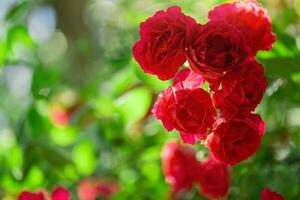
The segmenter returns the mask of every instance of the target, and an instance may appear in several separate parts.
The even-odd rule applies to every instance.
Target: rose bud
[[[201,76],[188,69],[181,71],[176,77],[173,86],[168,88],[160,94],[153,108],[153,113],[156,119],[161,120],[165,128],[169,131],[175,129],[179,131],[184,142],[187,143],[194,143],[207,135],[210,131],[214,122],[216,114],[209,93],[202,89],[203,79]]]
[[[155,13],[155,15],[149,18],[140,25],[140,40],[133,46],[133,55],[136,60],[144,71],[146,73],[158,76],[162,80],[167,80],[173,78],[179,67],[183,65],[186,60],[185,51],[186,44],[189,39],[194,26],[196,25],[196,21],[192,18],[183,14],[181,11],[180,7],[172,6],[166,11],[159,11]]]
[[[264,123],[259,115],[249,114],[245,116],[236,116],[230,120],[221,122],[214,127],[213,133],[208,136],[206,146],[210,149],[214,157],[220,161],[227,164],[234,165],[242,161],[247,159],[251,156],[257,151],[259,147],[261,142],[261,138],[264,134]]]
[[[226,3],[218,6],[209,12],[209,18],[211,21],[220,20],[225,20],[232,25],[233,25],[245,36],[247,44],[251,49],[251,54],[255,55],[258,50],[270,50],[275,40],[275,36],[272,32],[272,26],[270,18],[268,15],[267,10],[263,8],[261,4],[253,0],[247,0],[231,3]]]
[[[195,35],[194,40],[191,44],[188,49],[188,60],[192,69],[197,72],[204,76],[204,77],[211,85],[211,89],[213,90],[217,89],[223,75],[225,73],[236,68],[238,63],[249,55],[249,49],[244,38],[243,34],[232,25],[229,24],[225,21],[211,21],[206,24],[199,29],[197,34]]]
[[[264,71],[263,66],[256,61],[255,58],[249,58],[239,64],[239,70],[226,74],[222,82],[222,89],[216,91],[212,97],[213,102],[215,106],[220,109],[222,116],[228,119],[239,113],[248,113],[254,110],[259,103],[262,99],[267,86],[267,82],[264,75]]]
[[[230,184],[230,172],[227,166],[227,165],[224,164],[220,162],[211,156],[210,157],[200,164],[199,166],[198,173],[199,171],[198,181],[202,195],[207,197],[211,199],[215,199],[227,196],[229,190]]]
[[[261,200],[284,200],[284,198],[279,194],[273,191],[272,191],[267,187],[265,187],[261,193]]]
[[[196,179],[195,175],[197,171],[198,164],[195,155],[195,151],[191,148],[185,145],[180,144],[179,142],[172,141],[165,144],[163,148],[161,153],[163,173],[165,177],[166,182],[171,185],[174,194],[186,191],[192,188],[193,184]]]

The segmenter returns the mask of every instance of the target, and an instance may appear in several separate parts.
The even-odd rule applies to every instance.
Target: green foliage
[[[229,1],[219,0],[190,0],[186,1],[168,0],[121,0],[117,1],[101,0],[85,0],[75,5],[74,1],[30,0],[5,2],[0,19],[1,25],[0,38],[0,199],[16,199],[17,194],[23,189],[36,190],[42,187],[49,190],[60,183],[71,190],[72,196],[76,198],[76,188],[81,179],[88,177],[116,180],[121,186],[122,190],[111,199],[115,200],[168,199],[170,189],[164,180],[161,169],[160,152],[164,143],[171,139],[179,139],[176,132],[167,133],[160,123],[153,119],[151,108],[158,94],[171,83],[167,81],[161,81],[155,77],[144,73],[132,57],[131,49],[138,36],[138,27],[141,22],[158,10],[175,4],[181,6],[185,13],[193,15],[199,22],[205,23],[208,10],[220,3]],[[265,71],[269,84],[264,100],[257,109],[266,122],[267,131],[259,151],[250,159],[232,168],[232,185],[228,199],[259,199],[259,194],[264,186],[268,186],[282,194],[287,199],[300,199],[300,138],[299,134],[300,118],[300,0],[287,1],[261,1],[270,11],[277,39],[272,52],[259,52],[258,59],[265,67]],[[56,12],[56,29],[51,31],[50,19],[46,16],[45,5]],[[203,199],[196,189],[184,195],[180,199]],[[196,146],[200,155],[206,154],[200,144]],[[41,8],[44,15],[36,15],[37,8]],[[38,40],[37,35],[45,37]]]

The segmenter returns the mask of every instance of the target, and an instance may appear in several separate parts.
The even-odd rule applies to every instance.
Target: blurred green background
[[[217,0],[55,0],[0,0],[0,199],[11,200],[23,189],[34,191],[40,188],[50,189],[57,184],[67,187],[72,193],[72,198],[77,199],[76,187],[81,180],[86,177],[118,181],[122,190],[111,199],[154,200],[166,199],[170,190],[163,177],[161,170],[160,152],[163,144],[173,138],[178,138],[178,133],[167,133],[159,122],[154,120],[151,114],[151,107],[159,92],[166,88],[170,83],[160,81],[155,77],[144,74],[132,57],[131,48],[138,37],[139,23],[160,9],[165,9],[171,5],[180,5],[185,13],[192,16],[203,24],[207,21],[207,14],[210,9],[225,1]],[[250,159],[232,168],[232,185],[228,199],[258,199],[262,188],[267,185],[283,195],[288,200],[300,199],[300,4],[300,0],[260,0],[268,10],[273,20],[273,27],[277,40],[272,51],[259,53],[258,58],[265,66],[265,70],[269,85],[263,101],[257,110],[263,117],[266,122],[267,131],[259,151]],[[179,199],[203,199],[196,188],[183,196]],[[207,154],[201,144],[196,144],[199,159]]]

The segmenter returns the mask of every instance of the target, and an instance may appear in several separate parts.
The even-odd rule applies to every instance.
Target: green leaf
[[[280,58],[261,59],[260,61],[264,64],[265,70],[266,75],[269,77],[290,77],[291,75],[292,74],[299,71],[300,69],[300,59],[296,58],[284,58],[278,57]]]
[[[291,74],[291,79],[296,83],[300,84],[300,72],[295,72],[297,73]]]
[[[92,143],[88,141],[83,141],[78,145],[74,147],[72,154],[73,159],[76,166],[79,172],[84,175],[91,175],[94,171],[96,167],[96,160]]]
[[[130,123],[135,122],[141,119],[146,115],[149,110],[151,104],[152,96],[151,92],[147,89],[143,87],[140,87],[129,91],[120,97],[115,101],[115,105],[125,122]]]
[[[148,86],[153,90],[158,93],[159,92],[166,89],[171,83],[171,81],[163,81],[157,78],[156,76],[144,73],[141,68],[136,61],[132,60],[132,66],[134,66],[135,71],[136,75],[144,84]]]
[[[26,185],[26,187],[34,189],[38,189],[42,184],[44,180],[44,175],[42,170],[36,166],[33,166],[28,174],[27,179],[26,177],[24,185]]]
[[[47,131],[49,127],[49,123],[46,121],[44,117],[43,117],[39,114],[34,106],[32,106],[28,112],[26,117],[27,121],[28,124],[31,130],[31,132],[30,132],[33,137],[38,138],[42,136]]]
[[[6,57],[7,49],[6,43],[4,41],[0,41],[0,71],[3,66],[5,62]]]
[[[28,28],[23,25],[17,25],[9,29],[7,36],[7,41],[9,45],[10,49],[11,48],[16,44],[22,44],[27,47],[33,47],[35,46],[34,43],[27,30],[27,29]]]
[[[113,87],[113,92],[114,96],[117,96],[121,94],[127,90],[128,90],[130,86],[132,86],[135,80],[135,77],[132,69],[130,68],[126,68],[120,71],[115,74],[110,82],[112,83]]]
[[[141,171],[142,169],[143,174],[149,181],[153,182],[157,182],[159,180],[160,174],[160,167],[158,163],[159,162],[145,162],[142,166]]]
[[[17,17],[26,11],[29,7],[29,2],[27,1],[23,1],[15,5],[9,10],[5,16],[5,20],[7,21],[11,21],[16,20]]]
[[[71,144],[76,140],[76,136],[78,136],[78,131],[73,127],[68,126],[66,127],[53,127],[50,132],[50,136],[52,141],[56,144],[63,146],[67,146]]]
[[[49,94],[44,94],[43,90],[47,92],[48,91],[50,90],[58,84],[59,84],[58,80],[60,75],[57,71],[46,68],[42,66],[37,66],[33,74],[31,90],[33,94],[36,98],[41,98],[46,96]]]
[[[60,170],[65,166],[72,163],[71,159],[70,159],[68,154],[61,149],[53,145],[45,144],[40,142],[36,144],[36,145],[39,151],[41,158],[45,159],[46,158],[47,158],[47,162],[54,168],[58,170]]]
[[[21,146],[16,146],[12,147],[9,151],[11,153],[9,153],[8,164],[10,165],[11,169],[20,168],[22,167],[23,161],[23,152],[21,148],[19,147]]]

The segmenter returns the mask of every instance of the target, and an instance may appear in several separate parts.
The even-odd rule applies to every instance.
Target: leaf
[[[51,139],[55,144],[63,146],[67,146],[71,144],[76,140],[76,136],[78,136],[76,128],[69,126],[65,127],[53,127],[50,132],[50,135]]]
[[[23,1],[13,6],[12,7],[7,13],[5,16],[5,20],[7,21],[11,21],[16,20],[17,17],[22,13],[23,13],[28,10],[29,6],[29,2],[27,1]]]
[[[26,144],[25,149],[24,147],[23,152],[27,152],[24,155],[24,159],[23,172],[24,178],[26,178],[30,171],[34,162],[35,163],[45,162],[50,165],[52,169],[61,170],[64,166],[69,165],[74,163],[72,161],[66,153],[59,148],[50,144],[39,140],[34,140],[36,141],[30,141],[30,142]]]
[[[132,64],[134,67],[136,75],[144,84],[148,86],[153,90],[158,93],[161,91],[166,89],[171,83],[170,81],[163,81],[157,78],[156,76],[144,73],[141,68],[138,64],[138,63],[133,60],[132,59]]]
[[[96,159],[94,154],[94,150],[91,142],[87,141],[83,141],[78,145],[74,147],[72,154],[73,159],[76,166],[79,172],[84,175],[91,175],[94,171],[96,167]]]
[[[132,86],[136,78],[135,77],[132,69],[128,68],[126,68],[120,71],[115,74],[110,82],[112,84],[113,88],[113,93],[116,97],[117,96],[121,94],[127,90],[128,90],[130,86]]]
[[[48,130],[49,126],[49,125],[40,114],[39,114],[34,106],[32,106],[28,112],[26,118],[28,120],[26,120],[31,130],[31,134],[34,138],[38,138],[42,136]]]
[[[152,95],[150,91],[147,89],[143,87],[139,87],[139,88],[134,89],[126,93],[120,97],[115,101],[115,105],[125,122],[130,123],[135,122],[143,118],[147,113],[151,104],[152,99]]]
[[[47,97],[48,94],[51,90],[53,88],[59,83],[58,80],[60,75],[57,71],[46,68],[42,66],[37,66],[33,74],[32,81],[31,91],[35,98],[38,98]]]
[[[280,58],[261,59],[260,61],[264,64],[265,72],[268,77],[290,77],[292,73],[299,72],[300,70],[300,59],[298,58],[288,58],[278,57]]]
[[[4,65],[6,57],[7,49],[6,43],[5,42],[0,40],[0,72],[1,70],[1,69]]]
[[[72,160],[69,158],[68,154],[61,149],[48,143],[37,142],[36,145],[36,146],[38,149],[39,154],[43,160],[45,160],[54,168],[58,170],[60,170],[65,166],[69,164],[72,164]]]
[[[28,28],[23,25],[16,25],[9,29],[7,35],[7,41],[10,48],[13,48],[14,45],[20,43],[24,45],[25,46],[30,47],[34,47],[35,45],[27,30],[27,29]]]

